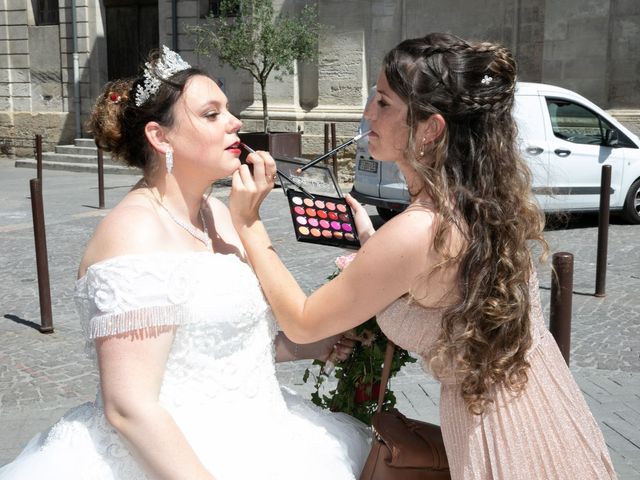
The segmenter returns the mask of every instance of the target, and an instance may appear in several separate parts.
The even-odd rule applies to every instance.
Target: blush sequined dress
[[[603,436],[544,321],[540,304],[537,278],[534,271],[530,282],[531,316],[533,344],[527,355],[530,366],[526,388],[522,395],[515,397],[503,387],[493,388],[494,402],[483,415],[471,415],[466,407],[455,379],[441,379],[440,418],[443,435],[453,480],[607,480],[616,478]],[[424,357],[439,335],[442,310],[425,308],[402,297],[393,303],[377,316],[382,331],[397,344]]]

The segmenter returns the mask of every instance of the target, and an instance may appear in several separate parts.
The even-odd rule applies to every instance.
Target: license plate
[[[360,159],[358,165],[358,170],[373,173],[377,173],[378,171],[378,162],[371,160],[364,159]]]

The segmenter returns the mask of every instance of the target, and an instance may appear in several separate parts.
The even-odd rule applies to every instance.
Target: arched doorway
[[[157,0],[104,0],[106,19],[107,54],[108,64],[108,80],[133,76],[137,73],[139,65],[144,61],[148,52],[153,48],[159,47],[158,7]]]

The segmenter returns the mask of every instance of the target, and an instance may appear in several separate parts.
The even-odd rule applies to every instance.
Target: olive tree
[[[239,69],[248,71],[260,86],[262,99],[264,131],[269,132],[269,117],[266,87],[268,79],[273,72],[278,79],[284,72],[292,75],[295,61],[315,58],[317,51],[317,42],[320,29],[315,8],[306,5],[299,14],[291,17],[284,13],[275,14],[272,0],[222,0],[219,5],[219,12],[211,13],[202,24],[188,27],[188,32],[195,38],[196,52],[209,57],[215,53],[221,62],[229,65],[235,70]]]

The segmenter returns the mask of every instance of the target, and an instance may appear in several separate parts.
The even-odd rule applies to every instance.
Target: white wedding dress
[[[202,252],[125,255],[97,263],[76,283],[76,300],[89,351],[95,356],[94,339],[144,329],[151,333],[155,327],[178,325],[167,363],[159,401],[170,412],[202,462],[216,479],[332,480],[357,478],[369,449],[369,435],[365,425],[346,415],[332,413],[318,408],[289,391],[281,389],[276,377],[273,340],[277,332],[275,323],[252,269],[235,256]],[[98,391],[97,400],[71,410],[49,430],[36,436],[13,462],[0,469],[0,479],[140,479],[146,476],[119,436],[106,421]]]

